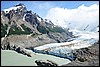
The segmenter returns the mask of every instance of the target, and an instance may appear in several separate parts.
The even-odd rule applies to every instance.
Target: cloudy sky
[[[41,16],[41,17],[50,19],[52,20],[54,24],[65,27],[67,27],[68,24],[70,24],[70,22],[75,22],[72,24],[75,25],[74,23],[83,24],[85,22],[86,24],[91,23],[97,22],[98,25],[99,23],[99,1],[1,1],[1,10],[3,10],[13,6],[19,3],[22,3],[26,5],[24,6],[26,6],[28,10],[33,10],[31,11],[35,12]]]

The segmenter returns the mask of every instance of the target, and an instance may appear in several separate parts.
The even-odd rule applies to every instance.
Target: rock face
[[[94,44],[91,46],[87,48],[84,48],[73,51],[73,53],[76,57],[76,60],[71,62],[71,63],[64,65],[61,66],[99,66],[99,44],[97,43],[95,44]]]
[[[70,36],[65,33],[48,33],[48,36],[52,39],[56,40],[58,43],[67,41],[68,38],[69,40]]]
[[[57,64],[52,61],[48,60],[36,60],[35,63],[39,66],[59,66]]]
[[[4,50],[13,50],[24,55],[28,55],[26,56],[31,57],[31,53],[25,50],[26,49],[18,45],[11,45],[9,42],[7,37],[5,37],[1,45],[1,49]]]
[[[3,34],[6,34],[7,30],[6,32],[7,29],[8,31],[8,33],[7,35],[15,34],[31,34],[29,33],[34,34],[45,34],[49,32],[56,32],[54,31],[58,32],[59,28],[60,29],[59,33],[60,32],[63,30],[65,30],[60,27],[55,26],[52,22],[53,21],[49,21],[51,20],[41,18],[38,14],[35,13],[30,10],[27,10],[27,9],[24,4],[19,4],[11,8],[7,9],[5,9],[5,10],[1,12],[1,18],[2,30],[1,28],[2,33],[1,32],[3,38],[5,36]],[[5,29],[4,30],[5,26],[6,28],[5,23],[8,27],[7,28]],[[8,29],[9,26],[10,29],[8,30]]]
[[[10,45],[8,39],[9,38],[2,38],[1,45],[1,49],[5,50],[10,49]]]
[[[1,42],[1,49],[4,50],[14,50],[18,52],[19,53],[26,55],[30,57],[31,56],[30,53],[29,53],[25,50],[26,48],[29,49],[34,50],[34,47],[40,46],[45,44],[54,43],[66,42],[67,40],[68,39],[72,37],[73,35],[72,33],[67,30],[63,29],[62,27],[56,26],[48,19],[44,19],[37,14],[31,11],[32,10],[27,10],[27,9],[24,4],[20,3],[21,4],[15,5],[15,6],[8,9],[6,9],[3,11],[1,11],[1,39],[4,39]]]
[[[59,42],[57,43],[61,42],[64,42],[72,36],[72,32],[71,34],[68,30],[66,32],[65,29],[62,28],[54,25],[51,20],[41,18],[39,15],[31,11],[32,10],[27,10],[27,9],[24,4],[19,3],[21,4],[16,5],[13,7],[9,9],[5,9],[5,10],[1,12],[1,37],[7,37],[8,39],[8,43],[9,41],[10,45],[19,45],[26,48],[37,46],[43,45],[45,44]]]

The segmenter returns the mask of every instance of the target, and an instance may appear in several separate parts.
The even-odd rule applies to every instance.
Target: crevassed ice
[[[90,46],[99,40],[99,33],[98,32],[94,32],[84,31],[86,32],[82,31],[74,30],[74,32],[78,32],[75,34],[79,36],[79,37],[74,39],[73,41],[61,43],[54,43],[48,44],[34,48],[38,50],[43,50],[49,48],[50,48],[50,51],[55,53],[59,53],[59,51],[63,53],[63,52],[67,51],[67,52],[71,50],[78,49]],[[59,47],[63,45],[64,45],[66,46],[61,47]],[[70,47],[66,45],[71,45]]]

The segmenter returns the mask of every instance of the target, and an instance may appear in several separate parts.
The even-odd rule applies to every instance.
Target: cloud
[[[71,29],[75,28],[74,29],[76,28],[77,29],[81,27],[82,29],[83,25],[85,28],[87,24],[88,25],[89,23],[90,27],[96,25],[96,26],[99,25],[99,5],[95,4],[92,5],[88,7],[86,6],[83,5],[85,4],[82,5],[77,8],[73,9],[69,9],[65,8],[55,7],[50,9],[45,17],[45,18],[50,19],[51,19],[54,24],[57,25],[64,27],[70,27]]]
[[[31,6],[27,8],[29,8],[33,10],[33,12],[35,12],[41,16],[44,17],[47,13],[47,11],[56,6],[55,5],[55,4],[49,1],[32,1],[31,4]]]

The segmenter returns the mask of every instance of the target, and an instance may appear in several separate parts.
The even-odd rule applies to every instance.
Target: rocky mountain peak
[[[16,7],[19,6],[26,6],[22,3],[18,3],[20,4],[15,5]]]
[[[19,35],[20,37],[20,33],[22,35],[31,35],[29,36],[34,35],[32,36],[36,35],[45,34],[49,36],[49,38],[53,39],[54,38],[50,36],[52,35],[57,36],[59,39],[59,36],[63,37],[63,35],[61,34],[65,33],[66,37],[61,40],[62,43],[62,41],[66,41],[66,39],[70,37],[67,36],[70,36],[66,33],[70,33],[69,32],[60,27],[54,25],[52,21],[48,19],[44,19],[38,15],[39,14],[32,12],[34,11],[28,10],[27,9],[24,4],[20,3],[18,4],[13,7],[6,9],[0,13],[2,14],[1,17],[2,15],[1,20],[1,25],[2,23],[1,27],[1,31],[2,37],[5,37],[6,34],[6,38],[7,37],[11,35]],[[55,40],[59,41],[58,40],[57,38],[55,39],[53,40]],[[60,35],[56,35],[56,33],[58,34]],[[55,35],[53,34],[54,32],[55,34]]]
[[[12,11],[12,10],[16,12],[19,10],[21,11],[21,10],[25,9],[26,11],[26,8],[24,4],[20,3],[16,5],[7,9],[2,10],[6,13],[8,13]]]

